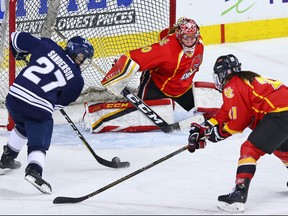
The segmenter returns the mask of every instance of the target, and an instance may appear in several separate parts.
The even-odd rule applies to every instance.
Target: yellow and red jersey
[[[231,134],[239,133],[243,131],[245,128],[249,127],[253,130],[265,114],[272,112],[279,112],[288,110],[288,88],[283,84],[280,81],[268,79],[263,77],[256,77],[252,83],[246,80],[244,81],[240,78],[238,76],[234,76],[225,86],[222,92],[223,104],[220,110],[217,114],[212,121],[216,120],[219,123],[226,123],[224,129]]]
[[[192,81],[202,62],[204,47],[201,37],[199,38],[199,42],[197,42],[193,56],[187,56],[184,52],[182,46],[177,39],[175,34],[170,34],[165,37],[159,42],[145,47],[130,51],[127,55],[133,60],[140,65],[140,71],[149,70],[151,74],[151,78],[157,87],[166,95],[170,97],[178,97],[182,95],[186,92],[191,88]],[[160,38],[167,34],[167,30],[164,30],[164,32],[160,33]]]

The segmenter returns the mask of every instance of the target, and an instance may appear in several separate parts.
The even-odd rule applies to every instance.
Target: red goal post
[[[30,1],[24,0],[1,0],[0,21],[0,80],[1,84],[0,89],[0,126],[10,129],[13,127],[13,123],[10,119],[7,123],[8,116],[5,106],[5,98],[8,92],[9,87],[19,72],[26,64],[20,61],[15,62],[12,56],[9,52],[9,33],[16,30],[29,32],[37,36],[50,37],[60,45],[64,47],[67,42],[52,29],[55,27],[68,39],[74,36],[79,35],[88,39],[93,45],[95,49],[95,54],[93,58],[93,62],[105,71],[109,70],[113,63],[120,55],[130,50],[145,46],[158,41],[158,33],[163,29],[172,26],[176,20],[176,0],[104,0],[100,1],[92,0],[86,1],[68,0],[34,0]],[[107,93],[101,83],[104,76],[95,67],[91,66],[82,74],[86,83],[81,96],[77,102],[92,101],[110,101],[121,99],[113,97]],[[128,85],[131,91],[138,89],[140,72]]]

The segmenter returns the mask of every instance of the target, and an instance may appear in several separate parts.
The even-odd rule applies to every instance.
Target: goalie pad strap
[[[134,105],[129,102],[101,102],[99,103],[93,103],[89,104],[88,109],[89,113],[91,113],[97,111],[101,109],[113,109],[130,108],[134,108]],[[147,105],[152,106],[163,105],[167,105],[171,104],[171,100],[169,99],[163,98],[165,99],[147,100],[146,101]],[[88,104],[86,101],[84,105]],[[172,104],[173,106],[173,103]]]
[[[206,88],[215,89],[215,83],[203,81],[195,81],[197,82],[193,82],[194,87],[202,88]]]
[[[115,64],[106,75],[101,82],[106,88],[108,92],[113,94],[117,96],[121,94],[122,90],[125,88],[128,83],[138,70],[140,67],[137,63],[130,58],[125,55],[122,55],[117,61]]]

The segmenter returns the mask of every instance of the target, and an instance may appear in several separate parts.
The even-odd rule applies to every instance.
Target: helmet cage
[[[220,91],[221,93],[222,91],[222,90],[225,84],[224,81],[227,76],[232,73],[230,69],[220,69],[216,71],[215,70],[213,75],[216,89]]]

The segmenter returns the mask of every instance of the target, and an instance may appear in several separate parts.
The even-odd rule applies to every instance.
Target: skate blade
[[[218,202],[217,206],[220,210],[232,213],[243,213],[245,209],[244,208],[244,203],[236,202],[231,204],[224,202]]]
[[[49,194],[49,196],[52,192],[51,188],[46,184],[44,182],[42,185],[38,185],[36,182],[36,178],[30,175],[26,175],[24,178],[30,183],[34,186],[40,191],[45,194]]]

